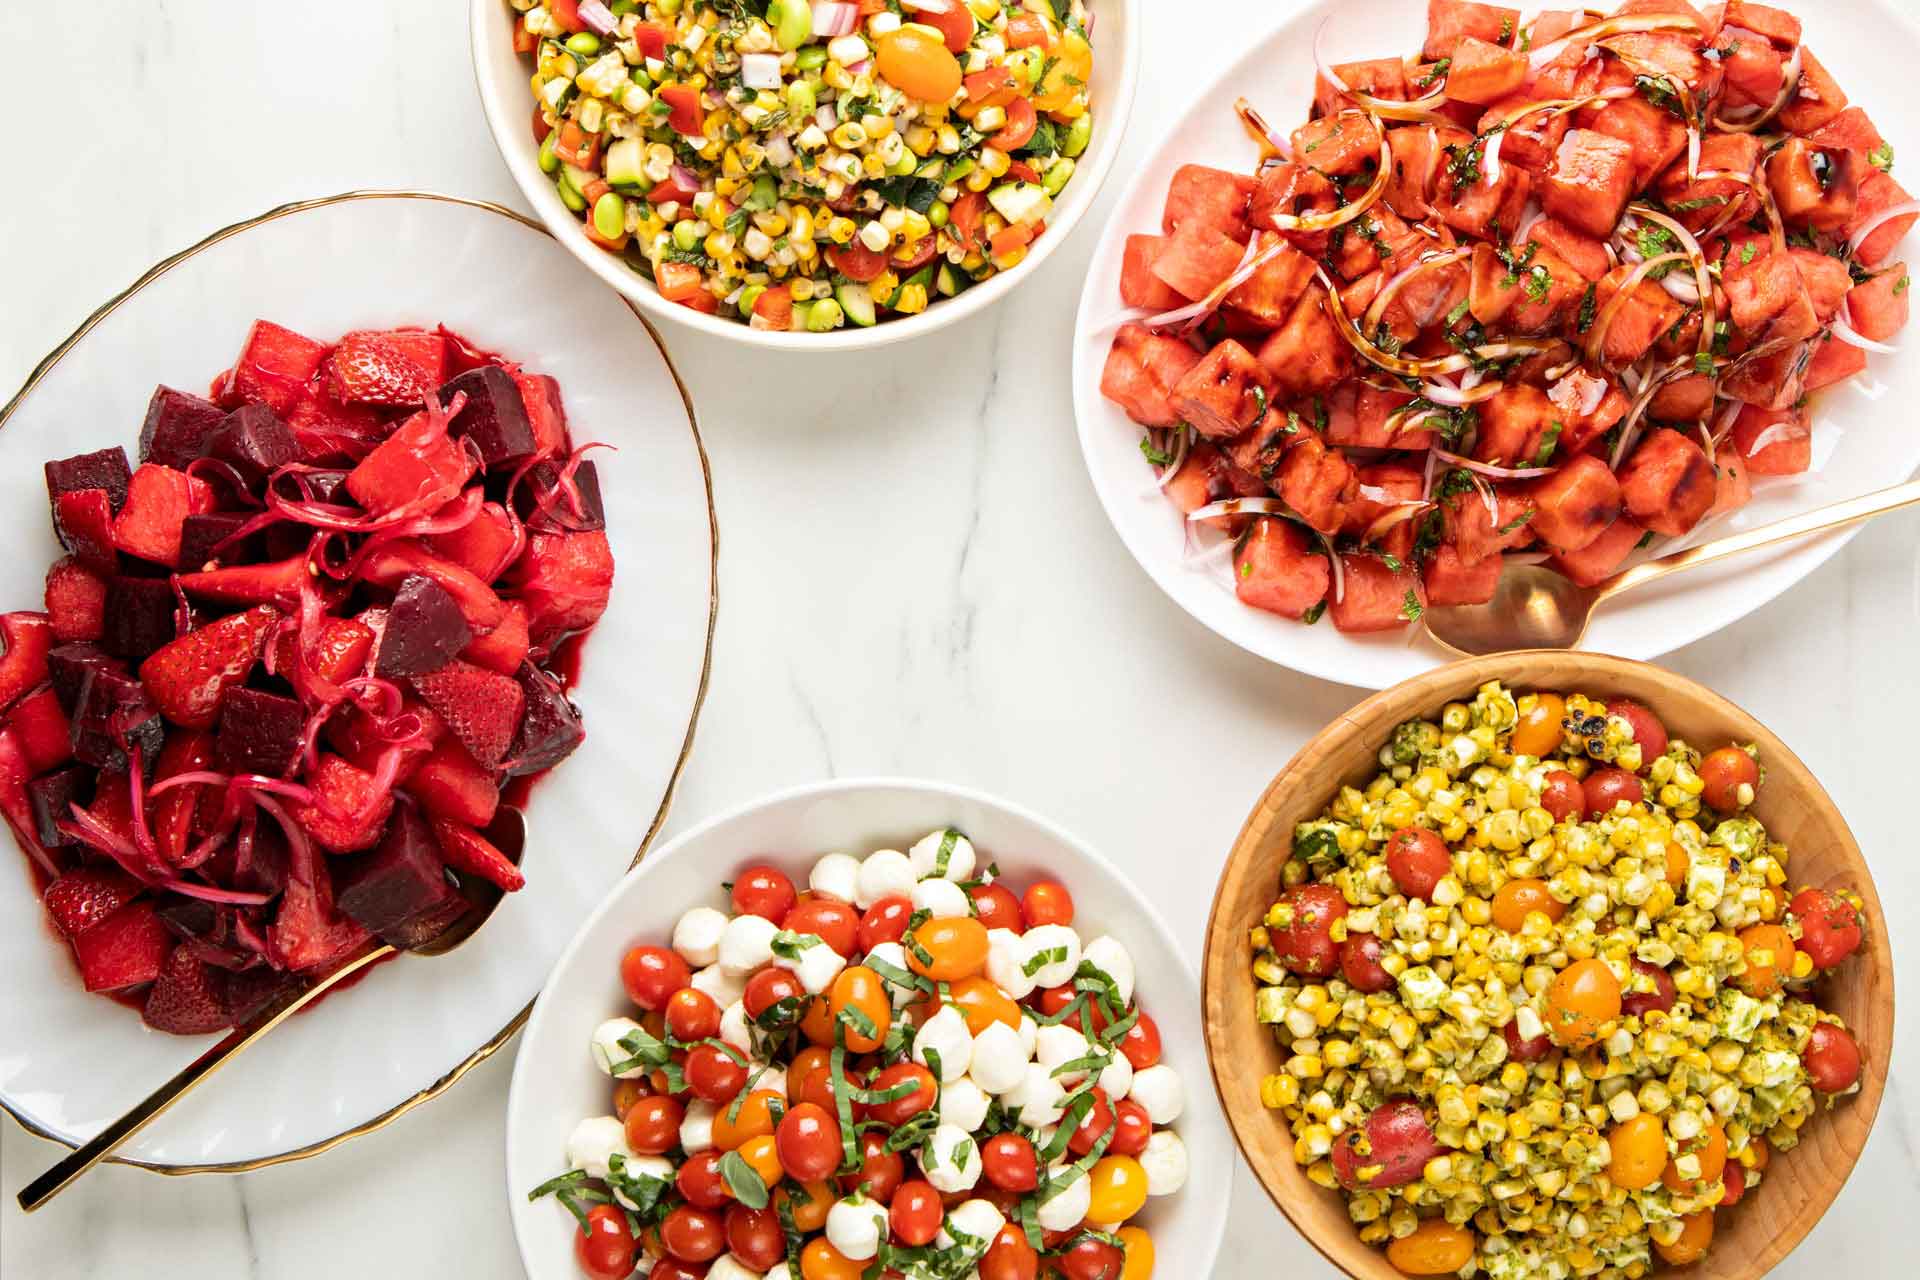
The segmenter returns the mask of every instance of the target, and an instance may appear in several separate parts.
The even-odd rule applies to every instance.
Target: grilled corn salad
[[[1849,891],[1807,888],[1788,899],[1788,854],[1748,811],[1763,778],[1753,749],[1725,745],[1706,754],[1668,735],[1654,711],[1633,702],[1540,692],[1518,696],[1494,682],[1431,719],[1400,724],[1379,756],[1381,772],[1363,787],[1344,787],[1320,817],[1297,827],[1280,898],[1252,934],[1259,1014],[1287,1053],[1284,1070],[1263,1081],[1263,1101],[1284,1114],[1311,1179],[1344,1192],[1352,1221],[1406,1275],[1635,1277],[1704,1256],[1717,1212],[1737,1202],[1827,1100],[1858,1090],[1861,1055],[1846,1027],[1812,1000],[1814,981],[1862,945],[1861,903]]]
[[[516,49],[533,56],[534,134],[562,201],[583,217],[589,238],[653,277],[664,298],[765,329],[822,332],[916,313],[1024,260],[1090,139],[1091,23],[1083,0],[514,0]]]

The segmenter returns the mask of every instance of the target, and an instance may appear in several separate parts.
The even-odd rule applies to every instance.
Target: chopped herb
[[[1897,296],[1905,293],[1910,286],[1910,276],[1904,274],[1893,287],[1893,293]]]
[[[1400,616],[1410,621],[1417,621],[1423,614],[1424,608],[1421,604],[1415,591],[1410,588],[1406,590]]]
[[[1534,508],[1529,507],[1514,519],[1497,530],[1498,535],[1502,536],[1516,531],[1531,521],[1537,513]]]
[[[1729,199],[1724,196],[1707,196],[1675,202],[1668,206],[1670,210],[1677,213],[1690,212],[1725,204]]]
[[[1589,283],[1583,296],[1578,315],[1577,332],[1584,335],[1591,329],[1597,314],[1597,289],[1595,284]]]
[[[1551,293],[1554,278],[1549,270],[1543,265],[1535,265],[1526,276],[1524,288],[1527,296],[1536,303],[1544,302]]]
[[[1312,625],[1318,622],[1325,612],[1327,605],[1327,600],[1323,599],[1312,606],[1308,608],[1301,618],[1302,622],[1307,625]]]
[[[1541,443],[1534,458],[1534,465],[1542,467],[1547,466],[1552,457],[1564,428],[1560,421],[1556,420],[1550,422],[1542,433]]]
[[[1143,435],[1139,443],[1140,450],[1144,458],[1152,465],[1162,467],[1170,465],[1173,460],[1173,454],[1154,445],[1150,435]]]
[[[1038,951],[1022,965],[1024,975],[1031,977],[1050,964],[1060,963],[1068,960],[1068,951],[1065,945]]]
[[[1871,164],[1884,172],[1891,172],[1894,162],[1894,150],[1891,144],[1884,142],[1868,154],[1868,158]]]
[[[1413,81],[1413,87],[1421,89],[1431,88],[1448,74],[1451,64],[1451,58],[1441,58],[1429,70],[1426,74]]]
[[[1755,242],[1750,241],[1743,246],[1740,257],[1740,261],[1742,265],[1750,264],[1755,258],[1757,251],[1757,246]]]
[[[1251,393],[1257,409],[1256,415],[1248,425],[1248,430],[1258,427],[1267,417],[1270,406],[1265,388],[1256,383],[1251,388]]]
[[[1446,317],[1446,327],[1452,328],[1468,315],[1470,310],[1470,304],[1468,300],[1463,298],[1448,313]]]
[[[1652,545],[1656,535],[1652,530],[1647,530],[1636,544],[1634,549],[1638,550],[1646,548]]]
[[[1685,112],[1674,84],[1664,76],[1638,75],[1635,80],[1635,85],[1650,104],[1660,109],[1684,118]]]
[[[1344,122],[1336,122],[1331,131],[1302,148],[1302,154],[1310,154],[1318,149],[1327,142],[1340,136],[1344,129]]]
[[[1701,376],[1711,376],[1715,367],[1715,359],[1711,351],[1702,351],[1696,353],[1694,360],[1694,371]]]
[[[728,1189],[739,1203],[750,1210],[764,1209],[770,1201],[769,1191],[763,1177],[734,1149],[725,1153],[721,1158],[718,1167]]]
[[[822,943],[822,939],[812,934],[801,934],[786,930],[781,930],[775,934],[769,946],[774,955],[792,961],[799,960],[803,952]]]
[[[1511,41],[1515,28],[1515,17],[1510,14],[1503,17],[1499,35],[1497,43],[1504,45]]]

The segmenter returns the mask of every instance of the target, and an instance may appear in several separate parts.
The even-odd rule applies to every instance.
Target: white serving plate
[[[1295,6],[1265,35],[1250,34],[1248,51],[1191,98],[1191,104],[1131,178],[1092,257],[1074,338],[1074,396],[1081,448],[1100,501],[1129,551],[1161,589],[1202,624],[1251,653],[1296,670],[1349,685],[1380,689],[1449,660],[1453,656],[1422,635],[1345,636],[1325,620],[1311,627],[1240,604],[1220,563],[1203,572],[1186,566],[1183,517],[1154,490],[1154,474],[1137,447],[1143,430],[1098,391],[1102,368],[1123,309],[1117,288],[1127,234],[1157,233],[1171,172],[1186,162],[1251,172],[1256,149],[1232,108],[1245,95],[1283,132],[1307,118],[1315,75],[1313,42],[1326,22],[1326,52],[1333,63],[1417,51],[1425,36],[1426,6],[1417,0],[1316,0]],[[1912,430],[1906,410],[1920,395],[1920,361],[1906,356],[1872,356],[1862,378],[1817,394],[1814,407],[1816,472],[1792,481],[1765,482],[1748,507],[1714,526],[1709,537],[1735,533],[1896,483],[1920,468],[1920,434]],[[1845,546],[1857,528],[1704,568],[1630,594],[1600,610],[1586,641],[1588,649],[1644,660],[1669,652],[1726,627],[1791,588]],[[1797,9],[1808,43],[1892,142],[1899,157],[1920,156],[1920,103],[1900,91],[1920,62],[1920,25],[1899,0],[1831,0]]]
[[[475,77],[490,132],[515,182],[552,233],[601,280],[630,299],[653,317],[752,347],[812,351],[870,349],[933,332],[990,307],[1035,274],[1092,205],[1119,151],[1133,102],[1140,56],[1141,0],[1090,0],[1094,62],[1090,94],[1095,121],[1092,138],[1047,222],[1047,230],[1020,264],[948,300],[936,300],[923,313],[864,328],[848,326],[827,334],[775,332],[708,315],[661,298],[650,275],[639,274],[586,238],[581,219],[561,202],[551,179],[539,169],[531,125],[534,102],[530,87],[531,59],[512,50],[512,21],[517,12],[504,0],[470,0],[470,34]]]
[[[632,1010],[619,977],[620,959],[630,947],[643,942],[664,945],[681,913],[694,905],[726,906],[721,884],[749,865],[770,861],[803,885],[815,859],[834,850],[861,856],[879,848],[905,848],[929,831],[952,825],[968,835],[984,864],[995,861],[1012,886],[1047,876],[1064,882],[1076,901],[1076,926],[1085,935],[1109,932],[1126,946],[1136,961],[1139,999],[1161,1028],[1165,1063],[1178,1071],[1187,1089],[1187,1107],[1174,1125],[1190,1151],[1190,1180],[1177,1196],[1152,1200],[1136,1221],[1153,1235],[1161,1275],[1196,1278],[1210,1275],[1226,1226],[1233,1151],[1222,1116],[1210,1097],[1193,948],[1180,946],[1151,905],[1114,865],[1067,833],[1022,809],[969,789],[927,781],[850,779],[814,784],[776,794],[699,825],[652,854],[607,896],[562,955],[533,1011],[515,1064],[507,1115],[507,1202],[528,1280],[577,1280],[573,1219],[553,1200],[528,1201],[526,1192],[565,1169],[566,1140],[579,1119],[611,1111],[611,1082],[589,1059],[588,1038],[602,1020]]]
[[[658,342],[635,312],[593,283],[537,224],[495,206],[409,193],[360,193],[276,210],[178,254],[107,305],[41,367],[0,418],[0,497],[10,553],[0,564],[0,609],[37,609],[45,569],[60,553],[49,523],[41,462],[121,442],[132,457],[146,402],[158,381],[196,391],[236,357],[251,321],[261,316],[326,340],[354,327],[441,323],[558,379],[577,441],[601,439],[621,448],[598,456],[618,577],[608,612],[586,646],[576,696],[589,728],[584,746],[535,786],[527,815],[526,889],[507,898],[477,936],[447,959],[395,959],[285,1024],[122,1148],[126,1159],[170,1172],[252,1168],[319,1152],[437,1095],[516,1031],[555,954],[657,829],[690,742],[705,684],[715,597],[715,536],[707,472],[691,409]],[[0,1020],[0,1104],[30,1130],[74,1146],[197,1056],[214,1037],[176,1037],[147,1030],[136,1011],[83,991],[67,945],[46,920],[11,838],[0,838],[0,967],[7,975],[7,1016]]]

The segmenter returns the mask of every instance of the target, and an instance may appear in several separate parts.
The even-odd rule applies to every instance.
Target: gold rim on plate
[[[392,199],[430,201],[458,205],[502,216],[552,239],[552,233],[539,221],[497,203],[427,191],[373,189],[352,191],[280,205],[254,217],[220,228],[189,247],[160,261],[90,314],[80,326],[36,365],[21,387],[0,410],[1,429],[39,382],[84,336],[128,299],[182,262],[236,234],[283,217],[351,201]],[[352,1139],[382,1129],[414,1109],[440,1096],[512,1039],[525,1023],[533,1006],[531,1000],[503,1028],[435,1082],[378,1115],[340,1133],[296,1149],[244,1161],[191,1164],[163,1164],[115,1155],[107,1161],[169,1176],[249,1172],[319,1156]],[[629,867],[640,864],[664,823],[693,745],[695,733],[709,685],[718,605],[718,570],[719,532],[710,467],[691,395],[653,323],[622,294],[620,300],[647,332],[681,396],[700,464],[708,512],[710,541],[709,608],[702,666],[684,739],[662,799]],[[73,1150],[79,1144],[40,1125],[0,1097],[0,1109],[30,1133]]]

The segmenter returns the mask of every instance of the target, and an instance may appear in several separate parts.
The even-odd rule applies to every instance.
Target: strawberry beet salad
[[[1191,528],[1223,531],[1243,603],[1310,624],[1327,611],[1343,632],[1395,631],[1427,609],[1491,600],[1507,558],[1525,556],[1591,586],[1655,540],[1689,537],[1749,501],[1756,480],[1816,469],[1818,391],[1860,374],[1909,318],[1909,274],[1894,252],[1920,210],[1892,175],[1894,150],[1802,39],[1801,21],[1783,9],[1735,0],[1701,9],[1681,0],[1630,0],[1609,16],[1578,8],[1535,15],[1468,0],[1430,0],[1425,45],[1415,53],[1336,65],[1320,54],[1310,119],[1286,135],[1239,103],[1263,156],[1251,175],[1186,164],[1170,180],[1160,233],[1128,237],[1119,292],[1138,317],[1118,326],[1101,389],[1148,432],[1140,446]]]
[[[218,1031],[382,941],[405,949],[431,940],[469,911],[477,886],[522,887],[502,790],[565,759],[585,733],[562,676],[573,648],[606,608],[614,572],[595,467],[571,444],[557,384],[442,330],[355,331],[328,345],[262,320],[206,398],[163,386],[154,391],[140,434],[137,468],[119,446],[45,463],[54,530],[66,552],[46,573],[45,611],[0,614],[0,808],[43,881],[46,910],[72,949],[87,989],[140,1005],[149,1026],[183,1035]]]

